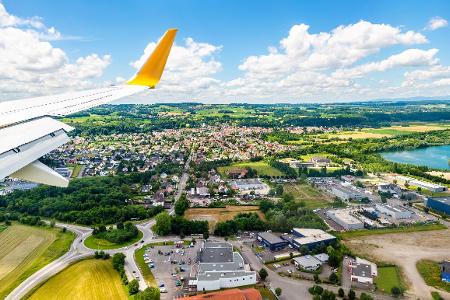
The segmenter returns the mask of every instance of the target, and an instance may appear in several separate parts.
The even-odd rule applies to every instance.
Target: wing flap
[[[67,187],[69,183],[69,180],[65,178],[50,168],[39,161],[36,160],[30,164],[19,170],[10,175],[16,178],[34,182],[39,183],[60,187]]]

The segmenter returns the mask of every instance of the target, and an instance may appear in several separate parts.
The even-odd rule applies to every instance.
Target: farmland
[[[232,168],[246,168],[248,167],[254,169],[258,175],[265,176],[280,176],[284,175],[281,171],[275,168],[270,166],[267,162],[263,161],[257,161],[255,162],[247,162],[235,163],[229,166],[223,167],[219,167],[218,169],[219,173],[223,176],[225,176],[227,171],[228,170]]]
[[[53,229],[36,227],[14,224],[0,233],[0,297],[1,299],[28,277],[36,271],[65,253],[68,249],[74,238],[73,233],[62,233],[57,229]]]
[[[73,264],[50,279],[37,289],[28,299],[36,300],[65,299],[129,299],[122,284],[119,275],[117,271],[113,269],[112,265],[110,260],[99,260],[89,259]]]
[[[322,208],[330,205],[330,202],[332,202],[331,196],[324,193],[318,190],[307,184],[285,184],[283,187],[284,192],[293,195],[294,199],[305,204],[305,207],[312,209],[318,208]]]
[[[260,211],[258,206],[227,206],[224,208],[192,208],[188,209],[185,213],[185,217],[191,220],[203,220],[208,221],[210,230],[213,230],[217,222],[221,222],[233,219],[233,217],[240,213],[248,213],[253,212],[258,214],[262,220],[264,217],[263,213]]]

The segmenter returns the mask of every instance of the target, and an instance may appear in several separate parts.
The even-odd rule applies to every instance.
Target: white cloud
[[[9,14],[0,2],[0,88],[3,100],[7,100],[18,97],[25,97],[35,95],[63,92],[69,89],[81,89],[95,86],[91,79],[101,76],[106,68],[111,62],[111,55],[100,56],[96,54],[91,54],[84,57],[79,57],[76,61],[71,63],[63,50],[52,45],[49,40],[61,39],[61,34],[54,28],[45,26],[40,18],[36,17],[24,19]]]
[[[437,16],[430,19],[426,27],[427,30],[431,30],[432,31],[436,30],[440,28],[447,27],[448,25],[448,21],[438,16]]]

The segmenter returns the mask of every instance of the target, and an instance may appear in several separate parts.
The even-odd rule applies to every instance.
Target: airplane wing
[[[126,84],[84,91],[4,102],[0,103],[0,181],[8,176],[35,182],[64,187],[68,186],[68,180],[50,168],[40,162],[39,158],[66,143],[69,139],[68,134],[73,128],[51,117],[57,116],[63,116],[84,110],[144,91],[149,88],[153,89],[160,79],[176,35],[177,29],[169,29],[161,39],[155,49],[141,68]]]

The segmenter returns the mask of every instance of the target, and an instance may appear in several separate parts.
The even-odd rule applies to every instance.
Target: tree
[[[315,274],[314,273],[313,278],[316,283],[320,283],[321,281],[318,275],[319,274]]]
[[[282,289],[279,287],[278,286],[275,290],[275,293],[278,297],[281,296],[282,292]]]
[[[209,233],[210,232],[206,231],[204,232],[203,233],[203,239],[207,240],[209,237]]]
[[[118,222],[116,225],[117,229],[124,229],[124,225],[123,222]]]
[[[360,298],[360,300],[373,300],[373,298],[369,295],[365,293],[361,293]]]
[[[114,269],[118,270],[122,267],[124,266],[125,260],[125,255],[122,253],[116,253],[115,255],[114,253],[112,260],[112,264]]]
[[[268,273],[266,269],[265,268],[261,268],[259,271],[259,276],[263,281],[268,277]]]
[[[138,293],[134,296],[134,300],[160,300],[160,292],[158,288],[154,287],[148,287],[150,288],[146,288],[145,290]]]
[[[402,291],[399,287],[395,286],[391,288],[391,294],[395,297],[397,297],[401,295],[402,293]]]
[[[67,229],[66,227],[63,227],[61,231],[64,233],[68,230]]]
[[[139,284],[137,280],[135,279],[133,279],[133,280],[129,282],[128,286],[128,290],[130,295],[133,295],[139,292]]]
[[[55,227],[56,222],[54,221],[56,220],[51,220],[50,225],[50,227],[53,227],[51,228]]]
[[[341,288],[339,288],[338,292],[338,296],[342,298],[344,298],[345,294],[344,290]]]
[[[176,215],[182,216],[184,214],[185,210],[189,208],[189,202],[187,198],[185,193],[184,192],[176,202],[175,205],[175,211]]]
[[[355,300],[356,298],[356,294],[354,290],[350,289],[348,293],[348,299],[351,300]]]
[[[329,281],[334,284],[336,284],[339,280],[338,275],[337,277],[336,273],[332,272],[329,277]]]
[[[155,231],[158,235],[163,236],[168,234],[171,233],[171,216],[166,212],[161,212],[155,217],[156,221],[154,228]]]
[[[306,245],[302,245],[300,248],[300,253],[303,255],[305,255],[309,253],[309,249]]]

